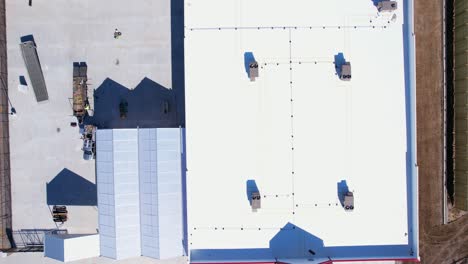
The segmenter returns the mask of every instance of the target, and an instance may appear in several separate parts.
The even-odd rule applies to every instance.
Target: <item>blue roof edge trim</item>
[[[185,128],[179,126],[180,132],[181,150],[181,170],[182,168],[181,174],[182,196],[182,200],[183,232],[183,247],[185,256],[190,256],[188,237],[188,222],[187,199],[187,177],[186,173],[187,171],[186,148],[186,133]]]
[[[191,263],[230,263],[273,262],[298,263],[302,261],[309,263],[326,263],[330,261],[349,261],[388,260],[414,260],[418,259],[410,254],[410,246],[405,244],[400,245],[363,246],[324,247],[320,249],[320,254],[307,256],[306,255],[294,257],[289,256],[285,257],[275,257],[275,251],[269,248],[228,249],[197,249],[191,251]]]
[[[419,260],[419,221],[418,214],[419,210],[418,203],[418,175],[417,154],[416,141],[417,143],[416,130],[416,67],[414,21],[414,0],[405,0],[404,5],[404,17],[403,32],[404,36],[405,70],[406,101],[407,121],[407,169],[407,179],[408,225],[409,245],[413,253],[414,258]]]

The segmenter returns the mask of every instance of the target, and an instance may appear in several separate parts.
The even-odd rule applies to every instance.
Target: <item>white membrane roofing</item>
[[[309,256],[306,250],[314,248],[356,247],[394,245],[408,245],[407,150],[407,123],[405,73],[403,18],[403,1],[398,1],[398,8],[395,12],[379,14],[371,0],[351,1],[334,0],[315,2],[305,0],[293,1],[224,1],[192,0],[185,2],[186,31],[185,38],[188,225],[190,246],[193,255],[198,250],[235,249],[271,249],[276,245],[289,242],[274,240],[282,231],[293,227],[301,230],[315,242],[289,240],[292,248],[284,257]],[[261,209],[252,212],[247,195],[247,180],[254,180],[261,195]],[[352,79],[348,82],[339,80],[335,67],[344,58],[352,66]],[[355,209],[351,212],[344,211],[338,195],[347,189],[354,192]],[[249,79],[246,66],[253,56],[259,65],[259,77],[253,82]]]

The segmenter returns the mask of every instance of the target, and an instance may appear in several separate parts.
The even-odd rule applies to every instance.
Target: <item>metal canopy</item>
[[[97,173],[98,191],[99,225],[101,240],[101,255],[116,259],[122,259],[141,255],[159,259],[175,257],[183,255],[183,232],[181,166],[181,143],[180,128],[160,128],[156,129],[131,129],[97,130]]]

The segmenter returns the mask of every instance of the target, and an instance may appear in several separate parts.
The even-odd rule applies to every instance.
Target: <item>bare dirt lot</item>
[[[468,214],[461,218],[447,225],[443,225],[443,150],[443,93],[444,89],[443,82],[442,33],[442,0],[431,1],[415,0],[416,63],[417,93],[417,134],[419,174],[419,218],[421,263],[428,264],[458,263],[468,256]]]

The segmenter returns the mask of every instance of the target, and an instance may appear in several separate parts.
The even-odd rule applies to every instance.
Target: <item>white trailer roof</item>
[[[408,237],[414,230],[410,206],[416,199],[411,188],[414,166],[410,159],[414,142],[410,141],[412,132],[411,86],[404,81],[410,70],[404,45],[408,40],[405,32],[403,3],[395,13],[378,14],[372,1],[347,1],[335,0],[312,2],[307,0],[291,1],[228,1],[186,0],[186,21],[185,42],[188,222],[192,261],[217,261],[264,260],[311,257],[322,258],[364,258],[368,256],[413,258],[414,248]],[[247,180],[255,180],[261,195],[261,208],[253,213],[246,194]],[[340,80],[335,66],[343,59],[352,64],[352,79],[346,82]],[[341,205],[340,196],[344,190],[354,191],[354,211],[346,212]],[[247,64],[254,60],[259,63],[259,77],[254,81],[249,80]]]
[[[161,259],[180,256],[184,255],[183,244],[183,229],[181,171],[181,139],[180,128],[160,128],[156,129],[129,129],[97,130],[97,168],[99,223],[101,242],[101,255],[116,259],[122,259],[141,255]]]

